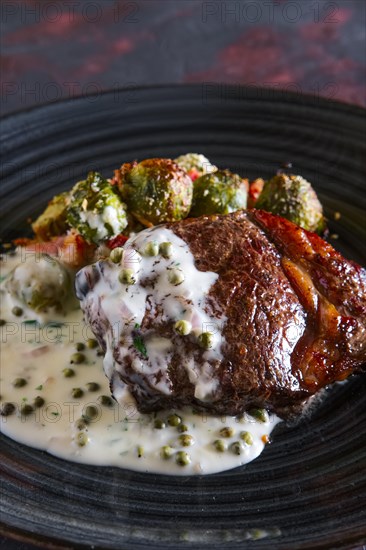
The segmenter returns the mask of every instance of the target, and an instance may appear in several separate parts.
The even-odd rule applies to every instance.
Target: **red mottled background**
[[[366,66],[366,0],[340,0],[333,2],[325,0],[119,0],[0,0],[2,35],[1,62],[2,69],[1,98],[3,114],[26,107],[76,95],[99,92],[105,89],[157,83],[212,82],[244,84],[287,89],[323,96],[366,106],[365,70]]]
[[[112,88],[129,88],[138,85],[166,83],[210,82],[280,88],[313,94],[366,106],[366,0],[222,0],[0,0],[1,46],[1,113],[5,114],[35,105]],[[29,550],[36,547],[0,537],[0,550]]]

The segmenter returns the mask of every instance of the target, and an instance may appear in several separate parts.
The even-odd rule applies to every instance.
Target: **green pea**
[[[159,246],[159,251],[162,256],[167,259],[168,259],[172,256],[173,250],[173,246],[171,242],[162,242]]]
[[[77,434],[76,439],[77,444],[81,447],[85,446],[88,442],[88,437],[85,433],[81,432]]]
[[[194,439],[191,435],[187,434],[183,434],[179,436],[178,440],[180,445],[186,447],[190,446],[194,444]]]
[[[79,430],[81,430],[85,429],[88,423],[88,421],[87,420],[83,418],[78,418],[75,423],[75,427]]]
[[[167,420],[168,424],[171,426],[177,427],[182,421],[181,417],[176,414],[173,414],[169,416]]]
[[[114,405],[114,401],[110,396],[102,395],[100,396],[99,396],[97,400],[99,404],[100,404],[106,407],[111,407]]]
[[[177,431],[182,433],[183,432],[189,431],[188,430],[188,426],[184,424],[180,424],[179,426],[178,424]]]
[[[4,402],[1,406],[0,411],[0,415],[5,417],[10,415],[14,413],[16,408],[14,404],[10,402]]]
[[[136,280],[135,275],[133,270],[129,268],[127,268],[122,270],[119,274],[119,280],[122,284],[131,285],[135,284]]]
[[[96,339],[91,338],[87,340],[87,347],[91,349],[93,349],[97,347],[98,347],[98,343]]]
[[[62,369],[64,370],[62,371],[65,377],[68,378],[75,376],[75,371],[73,369],[69,368],[64,368],[66,369]]]
[[[233,428],[229,427],[225,427],[221,429],[220,430],[220,436],[223,437],[228,438],[233,436],[234,435],[234,431]]]
[[[79,352],[84,350],[85,348],[85,344],[83,342],[79,342],[75,344],[75,347],[78,352],[79,350]]]
[[[23,309],[21,307],[15,306],[14,306],[11,311],[13,315],[18,317],[22,315],[23,313]]]
[[[109,259],[114,263],[117,264],[121,262],[123,255],[123,248],[119,247],[115,247],[110,253]]]
[[[93,420],[97,417],[99,413],[98,408],[92,405],[88,405],[90,406],[87,406],[83,415],[88,421]]]
[[[71,394],[73,398],[77,399],[82,397],[84,393],[82,389],[78,387],[77,388],[73,388]]]
[[[90,382],[86,384],[86,387],[88,391],[93,392],[100,390],[100,385],[98,383],[94,382]]]
[[[25,416],[27,416],[34,412],[34,408],[32,405],[25,403],[21,406],[20,410],[21,414]]]
[[[227,448],[227,443],[220,439],[214,441],[214,445],[217,451],[220,452],[225,452]]]
[[[250,410],[249,409],[248,414],[251,416],[264,423],[269,421],[269,416],[266,410],[264,409],[254,408]]]
[[[199,342],[202,347],[206,349],[209,349],[213,347],[214,340],[214,336],[213,333],[209,332],[202,332],[198,337]]]
[[[40,408],[45,404],[45,399],[40,396],[38,396],[33,400],[33,404],[35,406],[33,407]]]
[[[236,441],[230,445],[230,451],[237,455],[241,455],[243,451],[243,447],[241,443],[242,442]]]
[[[168,446],[163,446],[160,451],[160,454],[161,458],[165,459],[165,460],[170,458],[173,455],[174,451],[172,447]]]
[[[189,335],[192,329],[192,324],[188,321],[184,320],[180,320],[175,323],[174,328],[177,333],[183,336]]]
[[[175,286],[177,286],[182,283],[185,279],[185,277],[183,273],[180,269],[173,269],[168,272],[168,279],[171,284]]]
[[[77,352],[73,354],[72,354],[70,358],[70,363],[73,364],[80,364],[86,361],[86,357],[83,353]]]
[[[159,246],[157,242],[155,241],[149,241],[145,246],[143,253],[144,255],[149,256],[155,257],[156,256],[159,254]]]
[[[166,425],[164,421],[162,419],[158,418],[154,420],[154,428],[157,429],[162,429],[166,427]]]
[[[253,438],[249,431],[243,431],[241,432],[240,433],[240,437],[247,445],[251,446],[253,443]]]
[[[17,388],[19,388],[23,387],[27,384],[27,380],[23,378],[16,378],[13,382],[13,386]]]
[[[176,453],[176,463],[181,466],[185,466],[190,464],[191,460],[190,456],[186,452],[182,451],[180,451]]]

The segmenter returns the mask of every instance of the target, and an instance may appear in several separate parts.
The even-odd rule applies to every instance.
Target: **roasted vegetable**
[[[66,216],[67,207],[70,201],[70,192],[64,192],[54,197],[48,204],[45,210],[32,225],[32,228],[38,240],[45,241],[49,241],[52,237],[61,235],[65,233],[68,227]]]
[[[260,195],[255,205],[257,209],[261,209],[281,216],[289,220],[307,230],[321,234],[325,229],[325,220],[323,216],[323,210],[315,192],[310,183],[302,177],[297,175],[290,175],[282,173],[273,177],[273,178],[266,182]]]
[[[187,172],[193,181],[199,177],[205,174],[210,173],[217,171],[217,167],[212,164],[204,155],[200,154],[192,153],[187,153],[189,154],[182,155],[175,159],[175,162],[183,169]]]
[[[75,228],[88,242],[93,242],[97,244],[105,240],[116,236],[121,233],[127,225],[127,219],[126,208],[119,195],[117,189],[95,172],[90,172],[85,180],[79,182],[72,188],[70,203],[67,209],[67,221],[71,227]]]
[[[219,170],[214,173],[204,175],[197,179],[194,184],[192,207],[190,213],[190,217],[198,217],[202,215],[221,214],[227,214],[247,207],[247,199],[248,181],[233,173],[228,170]]]
[[[6,282],[6,287],[10,294],[31,309],[37,312],[45,311],[49,308],[54,308],[62,312],[70,302],[73,296],[71,276],[65,267],[56,259],[46,254],[36,254],[27,256],[27,261],[21,263],[15,267]]]
[[[182,169],[172,160],[160,158],[145,159],[140,162],[126,163],[122,165],[121,169],[115,172],[115,179],[121,194],[133,216],[139,221],[146,226],[156,225],[162,222],[171,222],[186,218],[191,206],[193,183],[186,171]]]

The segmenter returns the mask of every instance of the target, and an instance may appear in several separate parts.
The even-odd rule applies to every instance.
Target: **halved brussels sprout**
[[[212,173],[217,171],[217,167],[210,162],[208,158],[201,154],[191,153],[187,153],[189,154],[182,155],[176,158],[175,161],[179,166],[187,172],[193,181],[202,175]]]

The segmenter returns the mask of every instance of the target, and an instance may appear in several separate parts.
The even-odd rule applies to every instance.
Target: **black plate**
[[[285,549],[352,548],[366,543],[366,442],[365,377],[356,377],[345,384],[333,388],[310,418],[304,418],[299,425],[275,431],[273,442],[256,461],[243,468],[208,477],[170,477],[68,463],[2,437],[2,516],[7,534],[21,540],[65,548],[87,545],[123,549],[221,549],[226,548]],[[361,109],[315,98],[270,91],[207,84],[202,86],[162,87],[115,92],[53,104],[9,117],[3,121],[1,207],[4,239],[8,239],[26,232],[26,218],[37,214],[53,194],[69,187],[90,169],[96,168],[108,176],[122,161],[155,156],[173,156],[190,151],[202,152],[219,165],[252,177],[272,174],[282,161],[293,161],[295,171],[311,180],[321,195],[331,221],[334,210],[343,214],[338,222],[330,221],[331,231],[341,237],[333,243],[347,256],[365,264],[364,248],[366,229],[362,205],[365,181],[365,112]],[[252,540],[259,528],[266,538]]]

